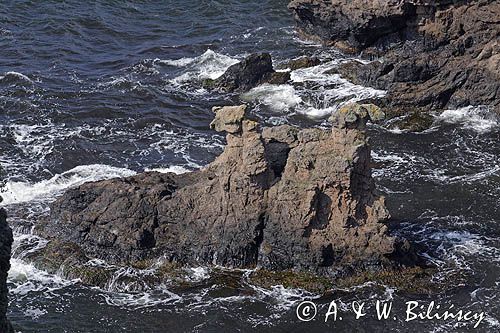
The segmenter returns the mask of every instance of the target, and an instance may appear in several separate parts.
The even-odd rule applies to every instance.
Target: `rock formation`
[[[11,245],[13,241],[12,232],[6,221],[6,214],[4,210],[0,208],[0,332],[11,333],[13,330],[6,316],[8,301],[7,276],[10,267]],[[2,201],[0,196],[0,202]]]
[[[400,1],[386,0],[369,1],[359,0],[293,0],[289,6],[294,12],[300,29],[303,33],[316,36],[328,43],[352,53],[362,52],[362,56],[378,59],[366,65],[358,62],[347,63],[340,69],[340,73],[356,83],[388,90],[387,105],[394,109],[436,109],[474,105],[490,105],[500,113],[500,2],[493,0],[476,0],[470,1],[448,0],[439,1],[407,0]]]
[[[204,80],[203,86],[209,89],[214,89],[225,92],[242,92],[247,91],[263,83],[282,84],[286,83],[290,78],[290,73],[286,72],[276,72],[273,68],[271,56],[267,53],[263,53],[261,54],[252,54],[240,62],[229,67],[222,76],[214,80]]]
[[[149,259],[162,258],[168,262],[191,265],[218,265],[241,268],[258,267],[270,270],[284,270],[309,271],[322,275],[330,276],[356,268],[375,268],[395,266],[391,258],[397,254],[401,260],[408,254],[408,244],[389,235],[384,222],[389,216],[384,204],[384,198],[375,194],[370,167],[370,149],[363,129],[369,117],[381,117],[376,107],[351,105],[342,109],[333,120],[336,125],[330,130],[314,128],[301,130],[287,125],[261,129],[255,121],[246,118],[244,106],[214,108],[215,118],[211,125],[215,130],[227,132],[227,145],[223,153],[212,163],[200,170],[180,175],[150,172],[131,177],[88,183],[69,190],[51,206],[50,219],[38,224],[36,232],[53,241],[73,245],[79,249],[72,252],[91,258],[99,258],[115,264],[132,264]]]

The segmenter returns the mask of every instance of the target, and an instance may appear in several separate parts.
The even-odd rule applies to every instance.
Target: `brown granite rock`
[[[127,178],[121,178],[85,184],[68,191],[52,205],[50,220],[38,224],[36,232],[50,239],[79,245],[88,258],[99,258],[115,264],[129,264],[147,259],[162,258],[170,262],[193,265],[212,264],[238,268],[257,267],[273,270],[299,270],[330,276],[355,268],[374,268],[398,264],[388,257],[397,255],[404,260],[410,253],[399,245],[401,241],[389,235],[384,222],[389,216],[384,204],[384,198],[376,195],[370,168],[370,149],[363,129],[369,117],[368,112],[355,111],[355,121],[344,119],[342,114],[331,130],[313,128],[301,130],[289,125],[260,129],[256,122],[242,117],[246,106],[217,108],[213,128],[228,132],[226,149],[216,160],[201,170],[180,175],[150,172]]]
[[[242,106],[219,107],[215,107],[211,110],[216,114],[214,120],[210,123],[210,128],[215,130],[219,132],[224,131],[233,134],[237,133],[241,131],[242,122],[245,117],[246,105],[240,105]]]

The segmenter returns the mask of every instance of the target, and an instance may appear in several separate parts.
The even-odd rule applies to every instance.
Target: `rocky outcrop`
[[[206,80],[203,82],[204,88],[213,89],[224,92],[245,92],[263,83],[278,84],[283,84],[290,80],[290,72],[278,72],[273,69],[272,60],[270,54],[266,53],[259,54],[252,54],[240,62],[229,67],[222,76],[214,80]]]
[[[13,240],[12,232],[6,221],[6,214],[4,210],[0,208],[0,332],[10,333],[13,332],[12,327],[7,319],[6,315],[8,303],[7,274],[10,268],[11,247]],[[2,201],[0,197],[0,202]]]
[[[121,178],[85,184],[68,191],[52,205],[50,220],[38,224],[37,232],[50,240],[78,245],[84,257],[103,259],[113,264],[132,264],[149,259],[162,258],[169,262],[192,265],[209,264],[240,268],[257,267],[272,270],[286,270],[309,271],[328,276],[347,271],[351,268],[374,268],[395,265],[389,258],[397,253],[401,259],[409,255],[408,244],[389,235],[384,221],[389,217],[383,197],[376,195],[370,169],[370,149],[363,130],[370,115],[379,116],[376,109],[365,106],[344,107],[333,120],[336,124],[331,130],[313,129],[300,129],[287,125],[261,129],[255,121],[246,118],[244,106],[214,108],[215,118],[211,125],[215,130],[227,132],[227,145],[223,153],[212,163],[201,170],[180,175],[150,172],[127,178]]]
[[[489,105],[500,112],[500,2],[491,0],[460,1],[456,0],[436,1],[413,0],[395,1],[388,0],[366,1],[335,0],[331,1],[311,0],[293,0],[289,6],[294,12],[300,29],[306,34],[311,34],[346,51],[357,53],[376,60],[368,64],[353,62],[345,64],[339,71],[343,76],[357,83],[387,90],[388,94],[385,102],[391,109],[438,109],[471,105]]]

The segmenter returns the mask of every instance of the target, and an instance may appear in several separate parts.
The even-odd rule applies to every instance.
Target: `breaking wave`
[[[173,83],[181,84],[195,80],[211,79],[215,79],[222,75],[230,66],[239,62],[238,60],[223,54],[218,53],[209,49],[204,53],[198,57],[190,58],[183,58],[175,60],[159,60],[158,63],[181,68],[183,73],[172,79]]]
[[[436,119],[438,122],[450,124],[457,124],[467,129],[470,129],[482,134],[499,127],[499,117],[487,107],[481,106],[477,107],[473,106],[466,107],[452,110],[446,110],[437,116]]]
[[[313,119],[322,119],[327,117],[337,110],[344,104],[370,98],[377,98],[385,96],[386,92],[381,90],[356,85],[341,77],[333,72],[341,62],[337,60],[333,60],[320,65],[308,68],[298,69],[291,72],[292,85],[275,85],[265,84],[257,87],[242,95],[242,98],[247,101],[251,101],[265,106],[273,112],[284,114],[301,114]]]
[[[242,95],[242,99],[246,101],[252,101],[263,104],[270,107],[274,111],[280,113],[287,113],[302,103],[302,99],[298,94],[298,93],[292,85],[276,85],[264,84],[252,89],[248,92]]]
[[[5,188],[0,193],[4,200],[3,204],[7,205],[21,203],[50,198],[68,188],[80,185],[86,182],[95,181],[117,177],[127,177],[135,174],[135,172],[127,169],[96,164],[90,165],[78,166],[61,174],[56,175],[50,179],[41,181],[37,183],[33,183],[13,181],[9,181],[5,184]]]

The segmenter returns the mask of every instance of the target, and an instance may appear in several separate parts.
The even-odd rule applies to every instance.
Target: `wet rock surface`
[[[488,105],[500,113],[500,2],[492,0],[462,1],[391,1],[387,0],[373,1],[353,1],[337,0],[328,2],[315,0],[293,0],[289,6],[294,12],[300,31],[313,35],[348,52],[359,53],[375,60],[367,65],[357,62],[347,62],[338,70],[343,76],[356,83],[387,90],[387,104],[393,108],[439,109],[472,105]]]
[[[283,68],[287,68],[293,71],[294,70],[300,69],[302,68],[306,68],[319,65],[321,62],[319,58],[315,57],[302,56],[302,57],[297,58],[289,61],[282,66]]]
[[[68,191],[52,205],[49,219],[38,224],[35,232],[52,241],[76,245],[77,251],[70,245],[72,255],[61,256],[79,261],[96,258],[118,265],[134,265],[141,262],[158,259],[181,265],[217,265],[236,268],[259,268],[275,271],[293,270],[328,276],[346,274],[355,269],[373,270],[414,263],[413,253],[406,241],[390,236],[384,222],[389,216],[383,197],[376,195],[370,168],[370,148],[363,130],[371,115],[378,116],[376,108],[352,106],[339,113],[332,129],[300,129],[287,125],[261,129],[257,122],[246,118],[244,106],[214,108],[215,117],[211,128],[228,132],[226,149],[216,160],[201,170],[180,175],[150,172],[127,178],[120,178],[85,184]]]
[[[0,208],[0,332],[11,333],[13,330],[11,325],[6,316],[8,301],[7,276],[10,267],[11,247],[13,240],[12,232],[6,221],[6,211]]]
[[[263,83],[278,84],[283,84],[290,80],[290,73],[286,72],[276,72],[273,67],[271,55],[267,53],[262,53],[260,54],[252,54],[240,62],[229,67],[222,76],[214,80],[206,80],[203,82],[203,86],[208,89],[212,89],[224,92],[245,92]]]

